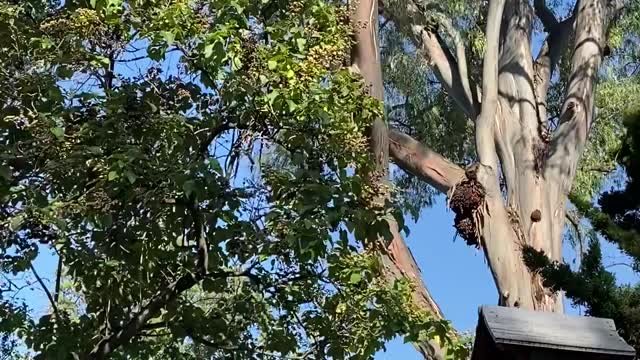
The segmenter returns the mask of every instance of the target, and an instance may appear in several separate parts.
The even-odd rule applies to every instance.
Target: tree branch
[[[546,123],[547,120],[546,101],[549,86],[552,74],[560,59],[563,51],[565,50],[573,33],[577,11],[574,10],[571,17],[555,25],[547,30],[549,34],[542,46],[534,64],[534,75],[535,91],[539,121]]]
[[[604,0],[586,0],[580,2],[576,19],[576,31],[574,53],[572,57],[572,70],[567,86],[567,93],[561,111],[559,124],[555,132],[550,145],[550,153],[545,170],[545,176],[556,189],[556,194],[549,194],[556,197],[561,194],[566,198],[576,171],[578,160],[584,147],[593,118],[595,88],[597,79],[597,73],[601,62],[607,22],[607,8]]]
[[[377,23],[378,19],[378,0],[362,0],[353,3],[352,22],[355,26],[355,42],[352,48],[352,67],[362,75],[366,84],[371,86],[370,91],[371,96],[383,102],[384,89],[381,66],[379,56]],[[369,238],[374,243],[383,245],[386,250],[380,254],[385,266],[385,279],[391,282],[406,276],[417,284],[413,294],[413,298],[417,306],[428,311],[438,318],[442,318],[442,314],[423,283],[419,269],[399,230],[398,222],[393,218],[386,220],[391,234],[390,238],[377,234]],[[389,171],[389,136],[386,123],[380,118],[374,121],[369,130],[369,141],[370,149],[375,165],[375,170],[369,180],[372,184],[383,185],[388,183]],[[444,359],[446,354],[443,347],[434,340],[422,341],[414,341],[414,346],[422,353],[432,359]],[[370,201],[374,204],[384,206],[390,194],[386,190]]]
[[[457,64],[458,75],[464,93],[465,99],[470,99],[472,109],[468,109],[471,115],[475,115],[479,113],[480,104],[475,89],[475,85],[471,87],[470,79],[468,73],[468,67],[465,47],[461,37],[459,31],[455,29],[449,18],[442,18],[439,22],[452,40],[455,46],[456,56],[455,60],[453,58],[445,45],[441,41],[440,43],[443,50],[447,56],[449,63],[453,64]]]
[[[186,329],[186,333],[194,342],[199,343],[203,345],[213,349],[232,350],[237,350],[240,348],[237,346],[214,342],[208,340],[198,335],[194,334],[191,329]]]
[[[577,242],[578,247],[577,256],[580,262],[582,261],[582,257],[584,253],[584,237],[581,229],[580,222],[579,214],[574,211],[567,211],[565,216],[566,218],[572,226],[577,237]]]
[[[209,155],[208,151],[209,147],[214,140],[223,133],[228,130],[236,128],[236,125],[226,121],[224,121],[216,127],[209,129],[209,134],[207,134],[206,138],[201,142],[198,154],[195,160],[201,160],[205,158],[205,157]]]
[[[534,0],[534,6],[535,12],[538,17],[541,21],[546,32],[551,32],[555,27],[558,23],[558,21],[553,13],[546,5],[546,0]]]
[[[54,296],[54,300],[56,304],[58,303],[61,290],[61,282],[63,266],[63,260],[62,256],[59,252],[58,254],[58,258],[59,256],[56,274],[56,279]]]
[[[462,168],[444,158],[440,155],[432,151],[407,135],[395,130],[389,130],[390,146],[390,154],[396,164],[405,171],[419,177],[438,190],[445,194],[464,177],[465,172]]]
[[[467,69],[464,46],[461,41],[456,43],[455,33],[452,38],[456,44],[457,61],[443,42],[441,42],[431,23],[425,18],[423,13],[413,1],[402,2],[395,0],[381,0],[384,17],[393,21],[396,25],[413,43],[423,55],[428,65],[433,71],[436,77],[443,86],[447,92],[464,112],[468,116],[474,120],[477,115],[478,99],[474,97],[473,90],[476,86],[470,82],[468,76],[463,76]],[[449,30],[455,32],[452,26]]]
[[[476,122],[476,149],[480,163],[490,167],[497,174],[497,159],[493,125],[498,108],[498,68],[500,31],[505,0],[491,0],[489,6],[486,31],[486,38],[487,44],[483,64],[483,81],[482,86],[483,100],[480,114]],[[497,175],[495,181],[497,182]]]
[[[197,244],[198,257],[197,264],[198,270],[204,277],[208,272],[208,248],[202,216],[198,210],[198,206],[194,199],[191,205],[191,213],[192,213],[194,228],[193,226],[194,236],[195,240]]]
[[[169,285],[153,298],[118,331],[102,338],[86,358],[92,360],[107,359],[111,353],[124,344],[128,342],[144,328],[149,320],[156,316],[161,309],[169,303],[175,300],[177,297],[197,284],[206,277],[217,279],[232,276],[246,276],[249,271],[237,272],[224,271],[209,274],[205,277],[199,273],[194,275],[189,273],[184,275],[174,282]]]
[[[53,311],[55,315],[58,320],[60,315],[57,306],[56,302],[53,297],[51,293],[48,289],[39,275],[32,264],[30,264],[30,268],[44,292],[45,292],[50,303],[52,307]]]
[[[546,194],[552,216],[551,239],[560,238],[564,227],[564,214],[566,201],[575,175],[579,159],[584,149],[593,119],[595,104],[594,98],[598,72],[603,54],[603,48],[608,21],[607,0],[580,0],[578,6],[575,28],[575,42],[572,60],[571,73],[567,85],[567,90],[559,119],[559,123],[553,135],[549,146],[548,155],[543,174],[548,186]],[[561,242],[556,242],[550,253],[553,259],[559,259],[561,255]]]

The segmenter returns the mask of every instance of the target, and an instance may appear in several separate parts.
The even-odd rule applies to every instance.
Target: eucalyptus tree
[[[613,104],[600,103],[602,123],[596,122],[596,100],[599,77],[607,81],[602,92],[609,90],[624,98],[624,92],[636,87],[604,71],[602,64],[624,76],[622,61],[625,42],[637,39],[637,33],[625,34],[615,25],[626,16],[633,16],[634,3],[625,1],[579,0],[570,4],[520,0],[460,1],[451,2],[383,0],[356,2],[354,24],[360,29],[353,66],[371,87],[371,93],[379,98],[386,94],[387,125],[380,120],[370,133],[370,144],[384,182],[388,177],[388,157],[410,177],[403,176],[401,185],[416,191],[425,184],[448,197],[448,204],[454,212],[457,231],[468,243],[483,248],[497,288],[499,304],[545,311],[563,312],[561,295],[543,285],[542,277],[526,268],[521,251],[527,245],[545,253],[553,260],[562,261],[562,246],[569,194],[572,190],[591,196],[604,178],[580,166],[580,158],[586,150],[585,162],[610,161],[621,133],[620,108],[625,106],[624,100]],[[414,275],[418,286],[414,297],[426,299],[421,305],[438,315],[437,306],[419,279],[419,271],[397,230],[388,246],[390,256],[404,273]],[[379,12],[384,27],[380,36],[376,16]],[[447,154],[437,152],[428,145],[433,143]],[[596,140],[586,147],[590,131]],[[408,199],[419,206],[425,201]]]

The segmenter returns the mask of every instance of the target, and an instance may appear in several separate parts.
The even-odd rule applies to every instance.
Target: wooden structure
[[[472,360],[609,360],[633,360],[636,352],[618,335],[613,320],[600,318],[575,316],[546,312],[542,312],[495,306],[481,306],[477,328]]]

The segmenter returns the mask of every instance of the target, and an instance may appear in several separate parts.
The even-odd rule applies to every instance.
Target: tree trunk
[[[360,74],[369,88],[370,95],[379,100],[384,101],[384,91],[378,44],[378,7],[377,0],[360,0],[352,4],[351,14],[352,24],[355,30],[355,44],[352,49],[351,57],[352,69]],[[416,286],[413,296],[416,305],[426,310],[438,318],[443,317],[439,308],[432,298],[427,288],[423,282],[419,267],[401,235],[397,222],[393,220],[387,220],[392,237],[391,239],[373,239],[377,243],[382,243],[386,248],[380,255],[386,270],[385,274],[389,282],[406,277],[413,281]],[[377,119],[369,130],[369,140],[371,153],[376,169],[370,181],[374,184],[374,188],[382,189],[374,202],[379,206],[383,206],[388,198],[389,172],[389,139],[387,126],[384,119]],[[446,351],[437,341],[419,342],[414,343],[415,348],[427,359],[446,359]]]

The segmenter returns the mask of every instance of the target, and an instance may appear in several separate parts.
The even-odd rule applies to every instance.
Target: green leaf
[[[88,146],[86,149],[88,153],[95,154],[95,155],[99,155],[103,153],[102,148],[98,146]]]
[[[44,49],[49,49],[53,47],[54,45],[54,44],[51,39],[50,39],[47,37],[41,39],[41,48]]]
[[[204,55],[205,59],[206,59],[210,58],[213,52],[214,48],[214,43],[210,43],[212,44],[207,44],[204,48]]]
[[[291,112],[295,111],[298,107],[298,105],[294,102],[291,100],[287,100],[288,108],[289,106],[289,111]]]
[[[303,52],[307,41],[303,38],[297,38],[296,41],[297,46],[299,51],[302,52]]]
[[[110,59],[104,56],[102,56],[96,55],[91,62],[94,66],[99,67],[108,67],[110,64]]]
[[[114,171],[110,171],[108,174],[108,180],[111,181],[115,180],[120,177],[119,176],[118,172]]]
[[[346,230],[342,229],[339,231],[340,237],[341,242],[346,245],[349,241],[348,237],[348,233]]]
[[[208,160],[209,167],[215,172],[219,174],[222,174],[222,169],[220,163],[218,159],[214,157],[210,157]]]
[[[111,226],[113,223],[113,219],[111,214],[103,214],[98,217],[97,220],[99,223],[103,228],[107,228]]]
[[[0,177],[4,178],[6,180],[11,180],[12,176],[12,174],[11,170],[8,166],[0,165]]]
[[[60,127],[54,127],[50,129],[51,133],[59,140],[63,140],[64,138],[64,129]]]
[[[273,60],[269,60],[268,63],[268,69],[270,70],[274,70],[277,66],[277,62]]]
[[[10,221],[10,226],[11,230],[15,231],[19,229],[23,223],[24,221],[25,215],[22,213],[13,217]]]
[[[194,180],[188,180],[184,182],[182,187],[185,194],[188,197],[194,192],[196,188],[196,184]]]
[[[162,46],[150,46],[147,50],[148,55],[151,60],[158,61],[162,61],[164,58],[166,50],[166,47]]]
[[[174,33],[170,31],[161,31],[160,33],[162,37],[168,45],[174,44],[173,43],[175,39],[175,33]]]
[[[215,86],[214,82],[213,81],[208,75],[207,73],[203,72],[202,74],[201,72],[200,80],[202,83],[204,85],[209,88],[214,88]]]
[[[353,273],[352,273],[350,277],[349,282],[353,284],[359,283],[361,281],[362,277],[360,273],[355,272]]]
[[[242,64],[241,60],[239,56],[234,56],[236,57],[233,57],[232,65],[232,69],[235,71],[239,70],[242,66]]]
[[[74,73],[73,69],[69,68],[71,67],[63,66],[59,66],[56,70],[56,74],[59,78],[64,79],[68,79],[72,77]]]
[[[203,281],[202,285],[202,289],[207,292],[218,292],[222,289],[224,288],[225,283],[225,279],[219,279],[205,278]]]
[[[237,1],[232,1],[231,0],[230,5],[233,6],[238,14],[242,14],[244,9],[244,7]]]
[[[124,173],[127,178],[132,185],[136,180],[137,178],[137,175],[130,170],[126,169]]]
[[[266,95],[266,96],[268,100],[268,102],[271,106],[273,104],[275,100],[279,95],[280,94],[278,90],[273,90],[273,91]]]

